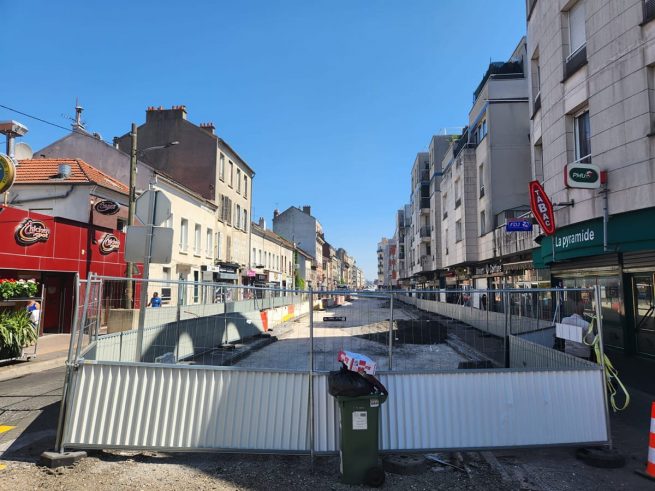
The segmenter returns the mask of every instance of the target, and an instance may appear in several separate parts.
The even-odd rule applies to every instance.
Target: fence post
[[[313,357],[314,345],[314,330],[313,307],[313,290],[311,286],[309,289],[309,335],[310,337],[309,350],[309,429],[310,456],[312,471],[314,466],[314,415],[313,379],[314,361]]]
[[[180,333],[181,311],[182,306],[183,292],[178,282],[177,295],[176,323],[176,342],[174,350],[174,356],[177,363],[179,360],[179,353]]]
[[[390,309],[389,330],[388,353],[388,357],[389,371],[392,371],[393,368],[392,361],[393,333],[394,315],[394,295],[392,291],[390,294]]]
[[[505,319],[505,326],[504,349],[504,360],[505,368],[510,368],[509,340],[510,318],[510,300],[508,291],[504,291],[503,294],[504,303]]]
[[[603,382],[603,394],[605,406],[606,429],[608,438],[608,446],[611,451],[613,448],[613,442],[611,433],[609,409],[607,394],[607,376],[605,368],[605,360],[604,349],[603,332],[602,311],[600,303],[601,297],[601,287],[597,283],[594,288],[594,295],[597,325],[598,333],[597,332],[599,346],[600,360],[597,360],[601,367]]]

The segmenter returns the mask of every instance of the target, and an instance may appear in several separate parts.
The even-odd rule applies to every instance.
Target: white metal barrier
[[[277,372],[210,367],[83,362],[74,374],[72,402],[67,416],[63,442],[65,448],[144,448],[166,450],[243,450],[265,452],[309,453],[309,374],[301,372]],[[471,449],[606,442],[608,438],[603,399],[603,381],[600,369],[530,371],[509,369],[490,371],[467,371],[432,373],[384,373],[380,378],[391,393],[381,412],[380,442],[382,451]],[[314,374],[314,452],[329,453],[338,451],[338,412],[335,399],[327,393],[327,373]]]

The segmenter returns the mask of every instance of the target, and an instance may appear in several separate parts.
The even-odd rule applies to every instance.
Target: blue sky
[[[143,123],[147,105],[186,105],[191,122],[214,121],[217,133],[229,142],[255,170],[253,218],[264,216],[270,225],[273,209],[310,204],[332,245],[346,248],[364,269],[368,279],[376,278],[376,243],[382,235],[392,236],[395,211],[409,199],[409,173],[415,154],[426,149],[430,136],[442,129],[465,126],[474,91],[490,60],[506,60],[525,31],[524,0],[452,0],[193,1],[25,1],[0,0],[4,41],[0,50],[4,66],[4,80],[0,103],[67,127],[77,97],[81,98],[88,130],[100,133],[106,141],[128,132],[131,122]],[[0,120],[14,118],[28,125],[30,132],[25,139],[35,150],[63,136],[66,132],[0,108]]]

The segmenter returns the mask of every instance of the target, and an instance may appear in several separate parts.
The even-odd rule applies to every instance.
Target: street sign
[[[565,185],[570,188],[598,189],[601,185],[601,172],[598,166],[592,164],[575,163],[571,164],[567,164],[565,168]]]
[[[161,225],[171,216],[171,202],[162,191],[147,190],[139,196],[136,201],[136,206],[135,213],[137,218],[145,225],[149,225],[149,219],[150,201],[154,199],[155,200],[153,225]]]
[[[0,193],[3,193],[7,191],[11,188],[15,181],[16,169],[16,164],[12,158],[5,154],[0,154]]]
[[[506,226],[506,232],[513,232],[532,231],[533,228],[531,220],[519,220],[516,219],[507,221]]]
[[[151,227],[153,232],[151,246],[150,263],[165,264],[170,263],[172,255],[173,235],[173,229],[168,227],[146,226],[128,226],[125,242],[125,260],[128,262],[145,262],[146,258],[146,253],[145,249],[146,243],[146,236]]]

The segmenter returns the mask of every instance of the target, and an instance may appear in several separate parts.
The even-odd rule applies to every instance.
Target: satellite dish
[[[33,151],[29,144],[22,142],[20,142],[15,145],[14,154],[15,160],[28,160],[33,158]]]

